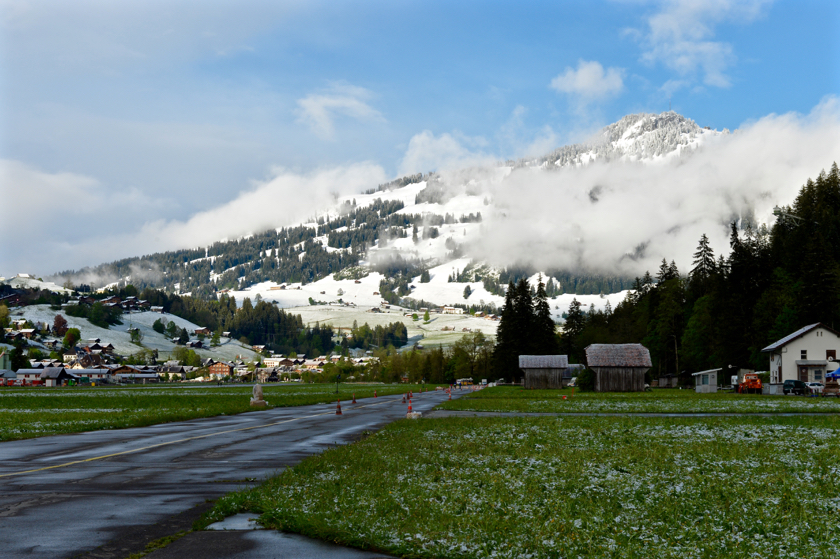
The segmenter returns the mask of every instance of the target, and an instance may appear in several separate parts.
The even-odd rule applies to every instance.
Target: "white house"
[[[805,382],[822,382],[825,378],[825,374],[838,369],[837,353],[840,348],[840,333],[820,323],[816,323],[802,328],[766,347],[761,351],[770,354],[770,385],[776,385],[783,384],[785,380],[801,380]]]
[[[442,310],[443,315],[444,314],[463,314],[464,312],[465,311],[461,308],[445,306]]]

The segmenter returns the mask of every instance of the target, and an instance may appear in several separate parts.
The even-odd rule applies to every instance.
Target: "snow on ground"
[[[81,333],[82,341],[99,337],[103,343],[112,343],[117,354],[127,356],[138,352],[141,348],[131,342],[128,330],[131,326],[139,328],[143,335],[142,346],[149,349],[157,349],[159,353],[159,361],[165,360],[176,346],[165,337],[152,329],[153,322],[161,318],[166,325],[171,320],[180,328],[186,328],[191,335],[197,327],[202,327],[174,315],[149,312],[139,312],[122,315],[123,325],[112,325],[108,330],[89,323],[87,319],[69,316],[61,312],[50,309],[48,305],[34,305],[15,310],[12,314],[13,319],[21,317],[34,322],[44,322],[52,326],[56,314],[62,314],[67,321],[69,328],[78,328]],[[216,360],[234,360],[240,355],[242,359],[251,360],[257,355],[249,348],[241,345],[238,341],[222,338],[222,345],[216,348],[194,350],[202,357],[211,357]]]
[[[4,283],[9,285],[14,288],[24,288],[46,290],[57,293],[66,292],[70,293],[71,291],[52,282],[47,282],[31,277],[12,277],[14,278],[0,279]]]
[[[394,322],[401,322],[406,325],[409,337],[409,345],[416,343],[429,347],[435,345],[451,345],[466,334],[465,328],[473,332],[480,331],[490,338],[495,337],[498,322],[466,315],[431,314],[429,324],[424,323],[422,313],[417,313],[419,319],[415,321],[411,316],[403,316],[413,311],[396,307],[384,309],[379,313],[370,312],[369,309],[337,306],[333,305],[317,305],[289,309],[292,314],[300,314],[305,324],[312,326],[317,322],[322,325],[328,324],[337,329],[343,329],[347,334],[355,321],[361,326],[366,323],[372,327],[379,325],[384,326]],[[450,330],[444,331],[444,326]]]

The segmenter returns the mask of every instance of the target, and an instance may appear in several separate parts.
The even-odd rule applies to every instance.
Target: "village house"
[[[456,307],[444,306],[442,309],[442,314],[458,314],[456,315],[464,314],[464,310],[460,308]]]
[[[210,376],[217,379],[233,375],[234,367],[231,363],[223,362],[214,362],[208,369],[208,372]]]
[[[800,380],[806,382],[823,382],[827,373],[838,369],[837,355],[840,344],[840,333],[821,323],[815,323],[802,328],[764,348],[762,352],[770,354],[770,393],[781,393],[784,380]]]

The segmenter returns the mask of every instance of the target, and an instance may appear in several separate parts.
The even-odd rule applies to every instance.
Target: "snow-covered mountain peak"
[[[616,122],[605,127],[587,142],[563,146],[538,160],[544,166],[553,165],[560,167],[585,165],[597,161],[634,161],[651,162],[675,156],[680,156],[697,148],[710,137],[728,134],[728,129],[722,132],[701,127],[692,120],[672,111],[657,114],[643,113],[628,115]]]

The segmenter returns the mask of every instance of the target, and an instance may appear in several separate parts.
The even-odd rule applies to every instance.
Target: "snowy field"
[[[332,275],[311,284],[288,284],[285,290],[271,289],[279,285],[273,282],[264,282],[239,291],[231,292],[240,306],[246,297],[253,301],[258,293],[263,300],[270,302],[276,301],[279,307],[289,309],[295,308],[294,313],[301,312],[300,307],[308,306],[310,297],[317,302],[338,304],[339,299],[356,305],[356,311],[347,314],[347,316],[379,306],[384,301],[379,293],[379,285],[383,275],[372,273],[358,281],[350,279],[335,280]],[[494,304],[501,309],[505,298],[488,293],[481,282],[460,283],[446,281],[453,270],[463,270],[469,263],[469,259],[458,259],[430,269],[430,283],[420,283],[420,276],[415,277],[411,285],[415,287],[409,297],[416,300],[424,300],[440,306],[456,304]],[[592,304],[598,310],[603,310],[607,302],[614,308],[626,297],[627,291],[606,295],[584,295],[564,294],[549,300],[555,322],[562,322],[562,313],[567,311],[572,300],[576,298],[587,311]],[[470,286],[472,293],[468,299],[464,299],[463,294],[466,286]],[[348,322],[332,323],[337,326],[352,326],[353,317]],[[532,285],[536,285],[537,275],[529,279]],[[357,319],[360,324],[365,321]]]
[[[402,322],[407,328],[410,346],[416,343],[429,347],[433,345],[451,345],[467,333],[462,330],[467,328],[474,332],[480,331],[490,338],[495,338],[498,322],[466,315],[453,315],[431,314],[429,324],[424,323],[422,313],[418,313],[419,320],[414,321],[411,316],[404,316],[404,312],[414,312],[394,307],[390,309],[383,309],[381,313],[368,312],[365,308],[359,308],[325,305],[290,308],[292,314],[300,314],[305,324],[312,326],[317,322],[323,325],[328,324],[336,328],[344,328],[348,334],[355,320],[360,326],[366,323],[373,327],[378,325],[385,326],[393,322]],[[455,329],[451,331],[443,331],[443,327]]]

